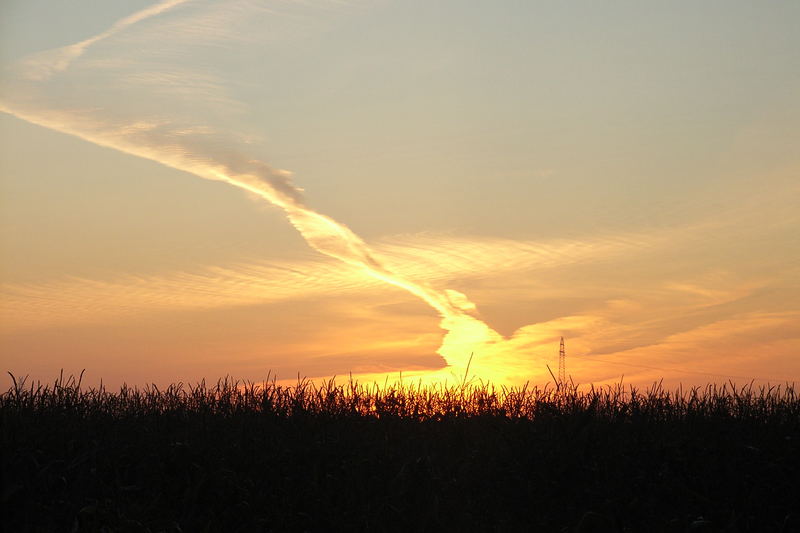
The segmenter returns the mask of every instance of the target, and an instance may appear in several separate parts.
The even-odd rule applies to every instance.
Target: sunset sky
[[[238,0],[98,1],[4,0],[0,8],[0,369],[42,380],[87,368],[87,382],[108,384],[187,381],[230,375],[245,379],[345,376],[350,372],[365,379],[461,379],[471,354],[470,375],[502,384],[545,383],[556,368],[559,337],[567,339],[567,371],[578,383],[668,383],[800,381],[800,1],[480,1],[464,0],[340,1]]]

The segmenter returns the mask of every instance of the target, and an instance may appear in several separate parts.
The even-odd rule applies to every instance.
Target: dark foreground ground
[[[208,388],[108,392],[79,390],[73,381],[42,389],[17,387],[2,395],[2,520],[6,531],[576,531],[661,531],[800,532],[800,401],[792,389],[707,389],[675,395],[656,388],[641,395],[618,389],[586,393],[480,388],[374,390],[354,386],[237,388],[230,383]]]

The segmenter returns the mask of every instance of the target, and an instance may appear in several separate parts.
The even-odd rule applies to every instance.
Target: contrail
[[[23,74],[27,79],[40,81],[45,80],[56,73],[66,70],[72,62],[81,56],[91,46],[98,42],[107,38],[136,23],[164,12],[190,0],[165,0],[119,20],[106,30],[94,36],[74,44],[59,48],[45,51],[27,58],[21,66]]]
[[[169,167],[189,172],[203,178],[225,182],[254,194],[283,210],[291,223],[314,250],[357,268],[381,281],[398,287],[421,299],[440,315],[442,328],[448,331],[439,350],[449,366],[462,367],[474,346],[492,344],[502,340],[501,336],[482,321],[469,314],[475,307],[466,297],[457,291],[437,290],[425,284],[415,282],[390,269],[378,259],[363,240],[345,225],[308,207],[303,199],[302,190],[292,184],[290,172],[273,168],[261,161],[249,158],[235,148],[235,140],[210,133],[207,128],[196,128],[165,120],[116,121],[107,118],[98,120],[95,116],[96,111],[45,109],[38,102],[31,106],[24,101],[13,103],[0,102],[0,110],[32,123],[75,136],[95,144],[158,162]],[[179,5],[187,0],[168,0],[124,18],[99,35],[72,45],[36,56],[32,63],[29,59],[24,65],[37,65],[38,76],[31,76],[28,68],[28,80],[44,81],[55,72],[63,71],[92,45],[135,23]]]

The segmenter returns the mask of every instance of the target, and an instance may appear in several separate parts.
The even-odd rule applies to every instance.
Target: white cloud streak
[[[173,310],[190,310],[269,303],[286,300],[357,293],[363,291],[379,292],[389,287],[356,268],[344,269],[337,262],[321,259],[287,262],[263,262],[206,267],[193,272],[177,272],[164,275],[145,276],[123,275],[111,280],[84,279],[74,277],[46,282],[7,284],[0,286],[0,322],[6,331],[44,327],[51,325],[103,322],[138,313]],[[472,239],[423,234],[396,237],[374,244],[374,255],[403,276],[433,285],[523,271],[549,269],[585,261],[597,261],[651,246],[645,238],[633,236],[584,242],[566,241],[531,242],[484,238]],[[459,294],[449,293],[455,304],[471,310],[470,302],[461,300]]]
[[[133,118],[117,118],[113,112],[102,108],[61,109],[57,101],[39,100],[31,92],[17,93],[22,99],[3,102],[1,109],[25,120],[76,136],[99,145],[156,161],[170,167],[189,172],[203,178],[225,182],[249,192],[284,210],[288,219],[312,248],[380,281],[403,289],[424,301],[441,316],[441,327],[448,331],[439,353],[452,365],[456,356],[464,359],[463,354],[448,349],[447,345],[456,345],[461,353],[466,345],[498,342],[503,338],[469,312],[470,306],[464,295],[458,294],[455,303],[451,297],[458,293],[439,290],[401,274],[381,262],[366,243],[346,226],[308,207],[302,197],[302,191],[293,185],[289,173],[246,155],[247,149],[224,135],[193,133],[196,128],[163,115],[158,121],[133,113]],[[36,61],[39,75],[28,75],[27,79],[45,83],[53,72],[64,71],[91,46],[141,20],[153,16],[179,4],[173,0],[142,11],[119,21],[104,33],[62,49],[59,54],[40,56]]]
[[[163,0],[163,1],[125,17],[116,22],[105,31],[79,42],[67,46],[38,53],[31,56],[22,61],[20,71],[26,79],[37,81],[44,81],[56,73],[65,71],[73,62],[84,54],[88,48],[103,40],[108,38],[139,22],[158,15],[185,3],[190,0]]]
[[[579,261],[601,259],[634,248],[653,245],[659,237],[635,235],[591,241],[568,241],[544,243],[428,236],[400,238],[371,247],[344,225],[309,208],[288,173],[255,158],[246,137],[220,129],[209,117],[224,114],[237,103],[224,92],[224,82],[212,72],[192,70],[176,60],[206,37],[220,44],[233,33],[213,21],[230,24],[257,9],[252,2],[240,2],[221,19],[214,16],[228,4],[210,4],[171,21],[173,41],[188,48],[166,53],[153,43],[160,26],[152,24],[139,35],[127,30],[122,45],[138,52],[122,58],[111,44],[125,29],[185,3],[175,0],[163,2],[119,21],[104,32],[76,44],[28,58],[20,66],[21,78],[8,84],[0,110],[40,125],[208,179],[226,182],[280,207],[312,248],[339,262],[318,261],[209,267],[193,272],[144,277],[128,276],[109,281],[77,279],[3,286],[3,328],[35,328],[46,324],[90,322],[98,319],[158,310],[186,310],[245,305],[361,290],[400,288],[424,301],[442,316],[441,326],[448,332],[439,351],[455,370],[474,351],[479,352],[473,366],[492,378],[512,379],[530,366],[529,353],[552,340],[561,331],[572,331],[576,337],[571,346],[588,353],[592,347],[626,339],[637,343],[640,329],[658,326],[659,319],[649,320],[645,311],[634,326],[615,320],[614,310],[643,303],[612,296],[604,307],[518,328],[511,339],[504,339],[476,316],[473,303],[463,294],[440,286],[453,280],[547,268]],[[679,280],[659,288],[699,302],[668,308],[678,314],[724,304],[739,293],[710,288],[708,283]],[[661,340],[651,335],[647,342],[658,354],[670,348],[688,352],[695,340],[710,332],[705,326],[683,322],[681,332],[659,332]],[[615,351],[646,362],[656,356],[644,348],[622,347]],[[743,323],[733,319],[724,323],[712,320],[720,339]],[[784,325],[798,319],[792,315],[767,318],[765,324]],[[196,112],[177,109],[187,101],[206,106]],[[92,47],[113,49],[111,54],[85,54]],[[140,38],[143,48],[130,45]]]

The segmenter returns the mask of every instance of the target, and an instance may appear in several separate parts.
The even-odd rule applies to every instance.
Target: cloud
[[[176,0],[163,2],[119,21],[105,32],[75,44],[26,59],[21,64],[22,77],[8,83],[0,109],[31,122],[211,180],[225,181],[280,208],[313,249],[334,260],[213,267],[152,277],[124,276],[113,281],[73,279],[3,287],[4,328],[34,328],[56,323],[83,323],[162,310],[215,309],[368,290],[377,292],[401,289],[426,303],[440,315],[442,328],[447,331],[439,352],[452,367],[429,378],[457,375],[472,351],[477,353],[472,369],[499,381],[517,379],[534,361],[541,370],[542,352],[559,334],[570,333],[570,347],[585,354],[615,355],[617,363],[653,364],[666,349],[683,353],[684,337],[723,347],[711,333],[735,337],[736,313],[726,308],[756,290],[734,281],[691,280],[680,274],[661,286],[643,288],[642,279],[652,280],[652,272],[688,259],[679,253],[656,262],[629,263],[625,253],[670,242],[678,232],[709,250],[714,244],[709,228],[690,236],[691,227],[647,235],[632,234],[598,239],[544,242],[460,238],[449,236],[409,236],[370,245],[344,225],[310,208],[288,172],[266,164],[246,133],[229,129],[225,117],[240,104],[228,89],[236,83],[211,68],[189,68],[182,61],[185,54],[209,53],[240,34],[274,39],[281,33],[242,31],[238,24],[254,24],[265,11],[252,2],[194,3],[171,20],[124,30],[184,3]],[[499,334],[480,313],[481,300],[467,287],[442,287],[455,280],[497,279],[497,274],[541,272],[556,266],[620,259],[607,268],[622,271],[614,286],[601,286],[594,280],[559,278],[552,295],[577,294],[584,298],[581,308],[521,325],[509,338]],[[286,20],[305,19],[306,11],[291,11],[302,3],[270,3]],[[792,322],[791,316],[765,318],[768,324]],[[508,291],[521,292],[518,285],[503,279]],[[541,280],[535,290],[546,292]],[[755,314],[743,317],[757,322]],[[167,42],[157,38],[168,33]]]
[[[163,110],[157,118],[151,117],[147,111],[133,107],[120,114],[114,111],[120,107],[118,103],[110,107],[65,108],[62,97],[42,97],[42,93],[16,91],[3,105],[2,109],[18,117],[65,133],[69,133],[94,143],[153,160],[173,168],[186,171],[206,179],[222,181],[249,192],[282,209],[291,223],[312,248],[349,266],[358,268],[371,277],[409,292],[431,306],[442,318],[441,327],[449,332],[444,341],[459,336],[459,331],[464,331],[467,338],[481,340],[496,337],[496,333],[478,319],[467,314],[462,307],[453,303],[446,293],[404,275],[381,263],[366,243],[345,225],[308,207],[303,199],[301,190],[292,184],[290,172],[274,168],[252,156],[239,139],[223,134],[206,133],[208,124],[196,124],[178,115],[170,116],[170,109]],[[67,55],[71,61],[91,46],[138,21],[163,11],[175,4],[164,4],[164,9],[146,10],[122,20],[106,32],[75,45]],[[63,70],[70,64],[58,57],[50,58],[53,70]],[[109,85],[102,87],[103,92],[120,91],[115,79]],[[86,97],[79,92],[75,97],[86,105]],[[148,61],[139,67],[147,71]],[[447,358],[444,344],[440,353]]]
[[[5,330],[38,328],[58,323],[74,324],[103,322],[134,314],[163,310],[188,310],[250,305],[271,302],[368,291],[377,293],[394,289],[356,267],[344,268],[334,261],[321,258],[287,262],[274,261],[199,268],[193,272],[179,272],[155,276],[123,275],[111,280],[84,279],[75,277],[38,283],[5,284],[0,286],[2,323]],[[375,256],[407,277],[435,285],[508,273],[548,269],[585,261],[596,261],[648,247],[646,238],[633,236],[582,242],[568,241],[531,242],[489,238],[471,238],[419,233],[388,238],[373,244]],[[446,290],[447,297],[459,308],[475,311],[466,296],[455,290]]]
[[[163,1],[125,17],[116,22],[108,29],[96,35],[79,42],[67,46],[38,53],[21,61],[19,71],[25,79],[36,81],[44,81],[56,73],[64,71],[90,47],[101,41],[110,37],[139,22],[160,14],[188,1],[189,0],[163,0]]]
[[[800,322],[800,311],[781,312],[745,312],[706,322],[658,339],[654,339],[648,344],[599,356],[580,355],[570,363],[578,376],[596,375],[599,367],[610,365],[619,375],[624,373],[630,382],[650,382],[662,379],[671,385],[686,381],[733,380],[740,383],[751,380],[776,383],[800,380],[800,370],[795,359],[800,346],[800,338],[797,333]]]

